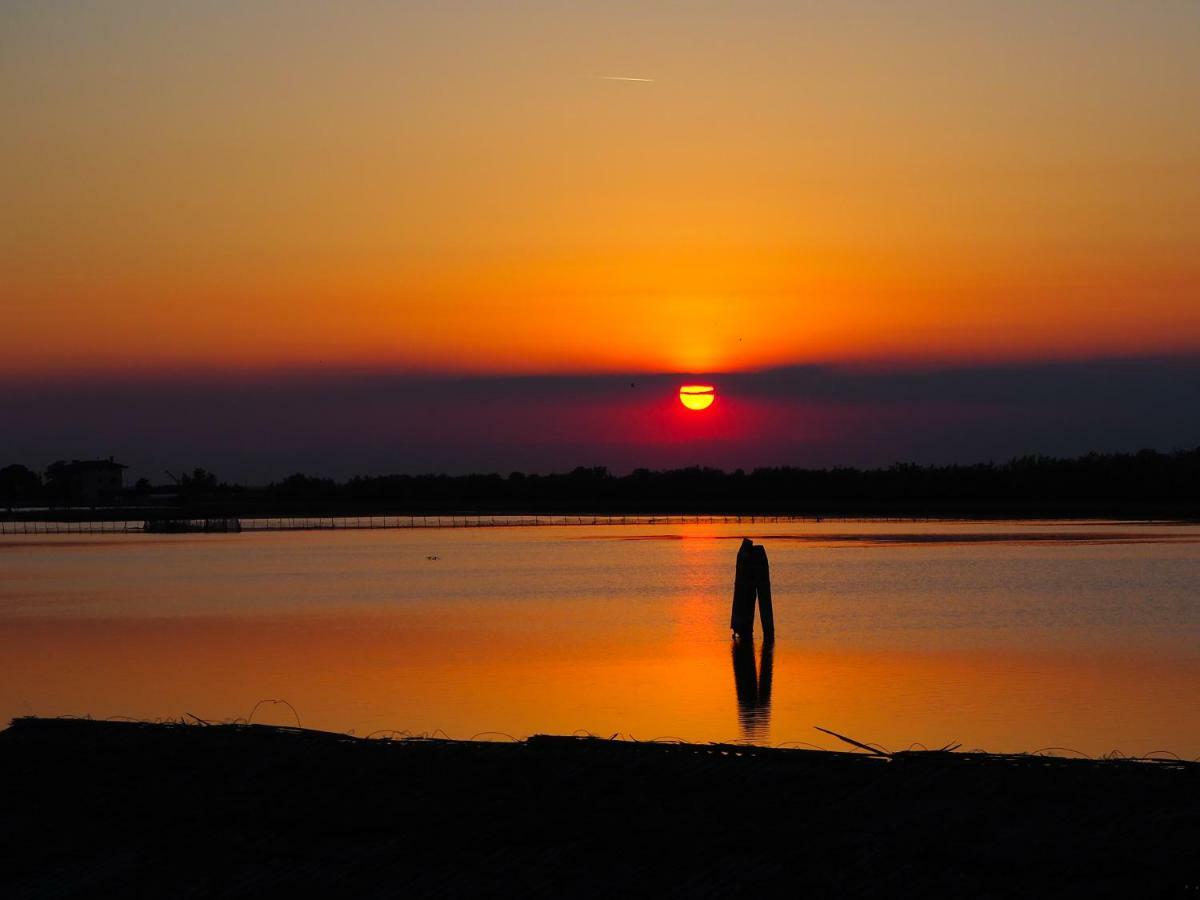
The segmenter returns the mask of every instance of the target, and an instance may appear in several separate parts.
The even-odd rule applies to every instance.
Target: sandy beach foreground
[[[372,739],[274,726],[122,722],[32,718],[16,719],[0,736],[0,764],[7,782],[0,806],[0,892],[9,897],[332,895],[342,896],[603,895],[729,896],[813,893],[844,896],[949,895],[1191,896],[1200,889],[1200,762],[1134,761],[911,751],[892,755],[538,736],[519,742]]]

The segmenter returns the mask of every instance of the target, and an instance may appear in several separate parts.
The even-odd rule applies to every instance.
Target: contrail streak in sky
[[[604,80],[608,80],[632,82],[638,82],[653,83],[657,79],[641,77],[619,76],[613,76],[601,76]]]

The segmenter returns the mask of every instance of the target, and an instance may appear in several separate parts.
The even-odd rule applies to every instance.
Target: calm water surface
[[[1200,527],[1182,525],[828,522],[808,524],[501,528],[219,535],[0,537],[0,714],[245,718],[261,699],[287,699],[305,726],[343,731],[521,735],[549,732],[834,745],[814,724],[891,748],[953,743],[999,751],[1065,747],[1086,753],[1170,751],[1200,757]],[[772,649],[735,652],[729,640],[728,616],[737,541],[744,535],[765,543],[770,554],[779,637]],[[254,710],[254,721],[296,723],[290,707],[267,702]]]

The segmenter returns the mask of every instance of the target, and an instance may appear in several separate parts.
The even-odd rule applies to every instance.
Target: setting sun
[[[679,397],[682,404],[688,409],[698,411],[706,409],[711,406],[715,398],[715,389],[709,385],[683,385],[679,391]]]

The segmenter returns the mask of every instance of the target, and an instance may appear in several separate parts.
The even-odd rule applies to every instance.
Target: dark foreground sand
[[[25,718],[0,733],[0,897],[398,896],[967,896],[1200,896],[1200,763],[1073,760],[950,753],[905,753],[888,760],[860,754],[535,737],[523,743],[371,740],[268,726],[154,724]]]

